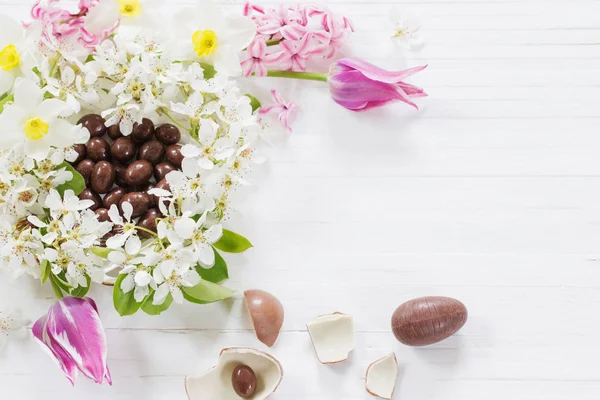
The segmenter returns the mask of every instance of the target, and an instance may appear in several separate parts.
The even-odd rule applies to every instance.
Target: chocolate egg
[[[107,129],[105,125],[105,120],[100,115],[94,114],[88,114],[81,118],[77,123],[80,124],[89,131],[91,137],[101,137],[106,133]]]
[[[250,367],[246,365],[240,364],[233,369],[232,374],[232,384],[233,388],[237,395],[245,399],[250,399],[256,393],[257,387],[257,380],[256,376],[254,372]]]
[[[90,179],[91,188],[98,194],[104,194],[109,192],[113,186],[115,181],[115,172],[114,168],[112,164],[106,161],[99,161],[95,166]]]
[[[121,132],[119,124],[115,124],[115,125],[110,126],[107,131],[108,135],[111,139],[115,140],[123,136]]]
[[[102,207],[102,198],[95,192],[91,189],[89,188],[85,188],[79,195],[79,199],[82,200],[90,200],[94,201],[94,203],[90,208],[93,212],[101,207]]]
[[[149,210],[145,213],[143,217],[141,217],[138,223],[138,227],[139,226],[146,229],[156,233],[157,231],[157,224],[156,219],[162,217],[161,213],[158,209],[154,208]],[[150,238],[153,236],[149,233],[141,230],[137,233],[143,238]]]
[[[153,122],[149,118],[144,118],[141,123],[135,123],[133,129],[131,136],[132,140],[137,144],[141,144],[151,140],[153,136],[155,131],[155,127]]]
[[[114,165],[115,171],[115,182],[118,186],[123,187],[125,187],[130,186],[129,185],[126,179],[126,173],[128,166],[123,164],[119,164],[115,163]]]
[[[398,341],[409,346],[425,346],[437,343],[446,339],[458,332],[465,324],[468,317],[468,313],[465,305],[456,299],[445,297],[423,297],[406,302],[396,309],[392,318],[392,330]]]
[[[94,137],[88,142],[87,147],[87,155],[89,159],[96,162],[101,161],[105,161],[110,159],[110,145],[102,138],[98,137]]]
[[[152,176],[153,172],[153,168],[152,164],[148,161],[144,160],[139,160],[132,163],[127,169],[125,178],[127,182],[131,185],[143,185],[147,183]]]
[[[136,154],[136,147],[133,141],[130,138],[122,137],[117,139],[112,143],[110,148],[111,154],[114,159],[123,163],[126,163],[134,159]]]
[[[156,179],[157,183],[164,179],[169,173],[177,170],[177,168],[171,164],[167,162],[163,162],[155,166],[154,171],[154,175]]]
[[[77,158],[72,162],[70,163],[73,165],[77,165],[78,164],[87,157],[87,148],[85,144],[75,144],[73,145],[73,149],[77,154]]]
[[[128,193],[127,189],[120,187],[116,187],[107,194],[106,195],[103,200],[103,207],[109,210],[112,206],[112,205],[116,205],[118,206],[120,202],[124,195]]]
[[[171,145],[167,148],[166,153],[166,159],[172,164],[180,168],[182,164],[184,157],[181,152],[181,147],[182,146],[174,144],[176,145]]]
[[[170,145],[177,144],[181,138],[181,134],[179,130],[175,125],[169,124],[163,124],[156,128],[156,138],[160,141],[166,145]]]
[[[120,202],[121,211],[124,203],[127,202],[131,204],[133,208],[132,218],[137,218],[143,215],[148,211],[150,202],[149,195],[145,193],[137,192],[133,192],[127,194],[123,196]]]
[[[138,156],[140,160],[147,160],[153,165],[160,163],[164,157],[165,153],[165,146],[159,141],[154,140],[145,143],[140,147]]]
[[[75,168],[76,170],[84,179],[86,186],[90,186],[90,181],[95,165],[95,164],[92,160],[86,159],[79,162]]]

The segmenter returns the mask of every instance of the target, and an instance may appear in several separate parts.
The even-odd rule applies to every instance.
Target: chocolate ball
[[[152,176],[153,170],[152,164],[146,160],[138,160],[129,165],[127,169],[125,178],[127,182],[131,185],[143,185],[147,183]]]
[[[121,199],[120,203],[121,211],[122,211],[123,204],[127,202],[131,204],[133,208],[132,218],[137,218],[141,216],[147,212],[149,208],[150,200],[148,194],[140,192],[133,192],[127,194]]]
[[[149,161],[153,166],[161,162],[165,154],[165,146],[159,141],[154,140],[145,143],[140,147],[139,152],[138,158],[141,160],[145,160]]]
[[[94,201],[94,205],[90,206],[90,210],[94,211],[102,207],[102,200],[100,196],[90,188],[86,188],[78,196],[80,200],[90,200]]]
[[[107,129],[105,125],[105,120],[100,115],[94,114],[88,114],[81,118],[78,122],[84,128],[88,129],[91,137],[101,137],[106,133]]]
[[[115,140],[123,136],[121,132],[119,124],[115,124],[115,125],[110,126],[107,131],[108,135],[111,139]]]
[[[152,208],[145,213],[143,217],[142,216],[138,223],[138,226],[149,230],[156,233],[157,231],[157,223],[156,219],[162,217],[161,213],[157,208]],[[149,233],[141,230],[137,232],[141,237],[147,239],[153,236]]]
[[[165,178],[167,174],[168,174],[173,171],[177,171],[177,168],[171,164],[167,162],[163,162],[155,166],[154,171],[154,175],[157,182],[159,182]]]
[[[116,185],[123,187],[125,187],[129,186],[126,179],[126,173],[128,166],[123,164],[119,164],[115,163],[114,165],[115,171],[115,181]]]
[[[166,150],[166,159],[172,164],[179,168],[181,168],[182,162],[184,158],[184,157],[181,152],[181,146],[179,145],[173,144],[175,145],[170,145]]]
[[[109,218],[108,210],[105,208],[98,208],[95,212],[96,216],[97,216],[99,221],[102,222],[106,222],[110,221],[110,216]]]
[[[77,165],[83,160],[87,157],[87,149],[85,144],[75,144],[74,146],[73,144],[73,149],[78,155],[76,159],[72,162],[70,164],[75,166],[76,165]]]
[[[100,194],[104,194],[109,192],[113,186],[115,181],[115,172],[114,168],[112,164],[106,161],[101,161],[95,164],[90,181],[91,187],[96,193]]]
[[[232,384],[233,388],[237,395],[245,399],[249,399],[256,393],[257,387],[257,380],[256,376],[254,372],[250,367],[246,365],[241,364],[236,366],[232,372]]]
[[[98,137],[94,137],[88,142],[87,147],[87,155],[89,159],[96,162],[109,160],[111,155],[110,152],[110,147],[108,143],[102,138]]]
[[[95,164],[92,160],[86,159],[77,164],[75,168],[78,173],[81,174],[84,179],[86,186],[89,186],[90,184],[91,177],[95,166]]]
[[[154,124],[149,118],[144,118],[141,123],[135,123],[133,129],[131,136],[132,140],[137,144],[141,144],[150,140],[151,140],[155,132]]]
[[[181,138],[181,134],[179,130],[175,125],[169,124],[163,124],[156,128],[156,138],[160,141],[166,145],[171,145],[179,143]]]
[[[112,157],[118,161],[126,163],[134,159],[136,154],[136,147],[133,141],[129,138],[125,137],[122,137],[115,140],[111,145],[110,149]]]
[[[114,205],[118,206],[120,202],[124,195],[128,193],[127,189],[121,187],[117,187],[113,189],[107,194],[106,195],[103,200],[103,204],[104,208],[109,209]]]

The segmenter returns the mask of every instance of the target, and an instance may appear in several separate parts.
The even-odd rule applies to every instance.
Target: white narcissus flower
[[[389,20],[393,29],[392,39],[398,44],[408,49],[416,49],[423,46],[424,42],[420,33],[421,23],[417,17],[401,13],[398,8],[394,7],[389,11]]]
[[[9,17],[4,15],[0,15],[0,95],[8,92],[11,88],[17,76],[21,73],[22,59],[27,51],[25,44],[23,29],[18,22]]]
[[[172,25],[176,39],[172,42],[179,60],[204,60],[212,63],[218,72],[230,76],[239,76],[242,72],[239,55],[241,50],[245,49],[255,37],[257,28],[255,22],[247,17],[225,18],[219,10],[209,1],[203,1],[193,8],[183,10],[175,16]]]
[[[207,219],[207,213],[204,213],[197,222],[193,219],[188,217],[183,217],[176,221],[174,225],[175,231],[179,237],[184,241],[190,240],[196,259],[203,267],[210,268],[214,266],[215,262],[215,257],[212,245],[221,239],[223,232],[222,224],[211,225],[208,229],[203,229]]]
[[[15,84],[14,103],[6,107],[0,117],[0,125],[4,131],[0,138],[0,147],[8,148],[23,142],[25,153],[36,160],[43,160],[48,154],[51,148],[64,148],[74,144],[86,142],[89,138],[89,131],[78,126],[73,125],[59,117],[70,114],[70,107],[65,103],[56,99],[44,99],[44,91],[33,82],[20,77]]]
[[[94,34],[100,34],[110,29],[119,21],[122,30],[124,26],[131,26],[148,29],[152,27],[156,27],[159,20],[159,14],[158,10],[165,3],[159,0],[100,0],[100,2],[89,10],[84,27],[90,32]]]

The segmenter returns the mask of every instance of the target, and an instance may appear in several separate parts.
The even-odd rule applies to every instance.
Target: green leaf
[[[51,274],[51,267],[50,263],[46,260],[44,259],[41,264],[41,281],[42,285],[46,283],[46,282],[49,278]]]
[[[216,74],[216,72],[215,68],[211,64],[200,62],[200,64],[204,71],[204,78],[208,80],[208,79],[212,79]]]
[[[149,295],[143,303],[141,309],[147,314],[153,316],[159,315],[169,309],[173,301],[173,298],[171,294],[169,294],[164,303],[160,305],[153,305],[154,296],[154,292],[150,295]]]
[[[75,289],[71,288],[69,292],[71,296],[79,298],[82,298],[86,296],[90,289],[91,283],[91,279],[90,277],[86,275],[87,286],[86,287],[80,286]]]
[[[215,256],[215,263],[213,267],[209,269],[202,268],[199,264],[196,269],[199,274],[203,279],[213,283],[219,283],[229,278],[227,265],[225,261],[219,253],[213,248]]]
[[[108,255],[115,250],[103,247],[91,247],[90,250],[93,254],[103,259],[108,259]]]
[[[58,170],[64,168],[69,171],[73,174],[73,179],[57,187],[57,190],[61,196],[69,189],[74,191],[75,195],[79,195],[86,187],[85,181],[82,175],[77,172],[74,167],[67,163],[68,162],[64,162],[58,166]]]
[[[124,293],[121,288],[121,284],[127,275],[122,273],[117,279],[114,287],[113,296],[113,300],[114,306],[117,312],[122,316],[127,316],[135,314],[140,308],[143,304],[137,302],[134,297],[134,289],[128,293]]]
[[[207,304],[217,302],[231,297],[235,292],[227,288],[205,280],[202,280],[197,286],[190,288],[182,288],[183,294],[185,299],[193,303],[200,304]]]
[[[229,253],[243,253],[254,246],[244,237],[238,234],[228,230],[224,229],[222,238],[213,246],[222,251]]]
[[[62,299],[64,296],[63,292],[60,286],[57,281],[57,279],[54,275],[50,275],[50,280],[52,288],[57,299]]]
[[[251,104],[253,113],[262,107],[262,105],[259,100],[255,97],[249,94],[244,95],[249,98],[250,98],[251,102],[249,103]]]

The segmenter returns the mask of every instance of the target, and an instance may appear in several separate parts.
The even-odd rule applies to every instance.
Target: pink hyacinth
[[[263,115],[272,113],[276,115],[278,119],[285,128],[290,132],[292,131],[291,124],[297,113],[299,108],[297,104],[290,102],[285,101],[281,95],[275,90],[272,90],[271,92],[275,101],[275,104],[261,109],[259,114]]]
[[[47,314],[39,319],[33,326],[33,335],[57,362],[69,381],[74,385],[79,371],[89,378],[100,384],[105,380],[112,386],[112,382],[107,363],[107,346],[105,334],[95,302],[88,298],[84,299],[71,297],[65,297],[53,305]]]
[[[244,76],[250,76],[254,74],[259,77],[263,77],[267,75],[267,66],[276,64],[282,61],[287,54],[283,51],[279,51],[272,53],[267,53],[267,45],[261,38],[257,38],[252,42],[248,48],[248,58],[244,60],[241,64]]]
[[[417,108],[417,105],[410,99],[427,96],[423,89],[403,82],[404,79],[426,68],[426,65],[397,72],[390,72],[362,60],[349,58],[338,61],[332,65],[329,80],[329,87],[334,101],[346,108],[353,111],[360,111],[382,106],[395,101],[401,101]]]

